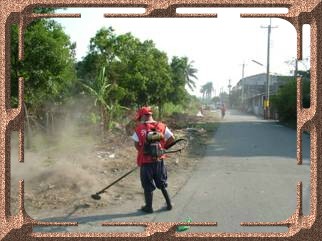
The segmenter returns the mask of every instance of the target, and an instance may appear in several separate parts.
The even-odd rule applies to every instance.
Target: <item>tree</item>
[[[50,113],[51,117],[51,125],[54,129],[54,113],[50,112],[50,108],[61,104],[71,95],[71,91],[74,87],[76,82],[76,75],[74,66],[75,62],[75,44],[71,42],[69,36],[65,34],[61,26],[55,21],[43,19],[38,19],[30,23],[27,27],[24,33],[24,59],[18,62],[18,29],[17,25],[13,25],[11,29],[11,102],[15,107],[18,102],[18,77],[24,77],[24,107],[28,126],[27,137],[27,146],[31,130],[29,120],[32,115],[34,123],[39,124],[39,121],[45,121],[47,128],[49,123],[45,117]],[[55,9],[42,8],[38,8],[33,11],[39,13],[52,13]]]
[[[186,85],[192,89],[195,84],[193,79],[197,70],[193,68],[191,62],[189,63],[187,58],[174,57],[169,65],[167,54],[157,49],[153,41],[149,40],[142,42],[130,33],[115,35],[113,28],[101,28],[90,41],[90,47],[88,55],[77,65],[78,76],[87,84],[94,80],[93,75],[101,66],[105,66],[107,79],[111,86],[109,94],[106,100],[112,111],[114,105],[119,105],[130,107],[139,107],[143,105],[154,105],[158,106],[160,116],[162,116],[163,105],[167,102],[177,103],[181,103],[187,99],[188,94],[185,88]]]
[[[89,53],[85,56],[83,60],[77,64],[78,77],[85,81],[94,81],[97,74],[103,66],[108,67],[114,61],[116,57],[115,50],[117,44],[116,40],[116,36],[113,28],[109,27],[110,28],[102,28],[98,30],[95,36],[90,39],[89,49]],[[110,71],[107,67],[106,72]]]
[[[144,42],[150,49],[148,52],[151,59],[150,66],[149,64],[150,71],[146,72],[149,74],[149,81],[147,81],[147,91],[150,95],[149,97],[150,103],[158,106],[159,114],[159,118],[162,118],[163,112],[163,107],[165,103],[166,103],[173,88],[171,79],[170,68],[168,64],[168,58],[166,53],[160,51],[148,42]]]
[[[211,99],[212,92],[214,91],[213,84],[212,82],[208,82],[202,86],[200,91],[203,95],[203,99],[206,96],[207,99]]]
[[[197,79],[196,72],[197,74],[198,70],[192,66],[193,61],[189,61],[187,57],[179,57],[175,56],[172,58],[171,65],[172,71],[175,76],[178,85],[182,85],[183,84],[192,90],[196,87],[196,85],[193,79]]]
[[[276,96],[271,96],[272,106],[273,106],[278,109],[277,110],[279,114],[279,117],[282,122],[294,122],[295,124],[296,118],[296,83],[292,77],[284,76],[286,77],[279,77],[285,79],[286,84],[280,87]]]
[[[107,105],[109,107],[106,112],[104,124],[109,129],[113,120],[113,116],[122,109],[126,108],[122,104],[124,98],[130,97],[130,101],[132,96],[124,85],[124,76],[128,69],[127,62],[124,57],[127,51],[130,53],[130,41],[133,40],[132,36],[127,34],[118,36],[114,32],[113,28],[109,27],[110,28],[103,28],[97,31],[96,35],[90,39],[90,46],[88,55],[81,61],[77,65],[77,73],[80,80],[90,86],[95,85],[96,78],[94,77],[96,73],[100,71],[100,69],[104,67],[106,80],[111,86],[109,88],[109,94],[104,97]]]
[[[182,104],[186,103],[189,99],[189,94],[185,88],[188,79],[191,80],[191,78],[186,76],[189,71],[187,71],[188,67],[187,66],[188,60],[186,57],[182,58],[175,56],[172,59],[170,64],[171,72],[172,83],[173,89],[168,100],[175,104]],[[189,83],[195,87],[195,84],[192,80],[191,84],[189,81]]]
[[[202,93],[202,98],[204,101],[206,93],[206,89],[204,85],[203,85],[200,90],[200,93]]]
[[[276,95],[272,97],[271,102],[272,100],[272,106],[277,109],[279,114],[279,118],[282,122],[286,122],[294,125],[296,123],[297,113],[296,114],[297,108],[296,102],[297,100],[296,91],[297,85],[295,80],[293,76],[280,76],[281,81],[285,82],[286,84],[280,87]],[[310,105],[310,70],[306,71],[299,71],[298,74],[302,76],[302,84],[303,82],[302,91],[303,89],[302,96],[303,94],[302,103],[304,108],[308,108]]]
[[[115,35],[113,28],[103,28],[98,30],[95,36],[91,38],[89,52],[82,61],[77,64],[77,71],[78,77],[87,83],[94,81],[96,74],[102,66],[106,66],[106,75],[109,82],[113,85],[109,97],[109,102],[119,102],[123,105],[129,105],[132,103],[137,101],[137,89],[142,87],[145,82],[141,77],[140,73],[136,71],[137,67],[136,62],[140,62],[139,58],[144,59],[139,53],[138,49],[140,44],[139,40],[135,38],[129,33],[122,35]]]
[[[302,104],[304,108],[309,108],[310,106],[310,70],[306,70],[308,71],[298,71],[298,75],[299,75],[302,77],[302,81],[303,85],[302,84],[303,91],[303,95]]]
[[[61,25],[53,21],[41,19],[30,24],[25,31],[24,54],[25,52],[24,60],[20,63],[12,60],[12,66],[11,79],[16,81],[19,76],[23,76],[25,81],[25,104],[30,107],[33,113],[38,113],[47,100],[56,101],[61,101],[75,82],[76,78],[74,67],[74,51],[75,45],[71,43],[69,38],[63,31]],[[17,82],[13,81],[12,95],[17,97]],[[16,48],[18,39],[13,39],[12,44],[13,48]],[[17,59],[17,50],[12,50],[14,55],[11,59]],[[17,30],[14,26],[12,31],[14,35]]]
[[[185,66],[185,82],[188,87],[192,90],[196,87],[195,83],[193,79],[197,79],[196,75],[194,75],[198,72],[196,68],[193,68],[192,63],[193,65],[193,61],[189,62],[187,57],[182,58],[184,59],[186,65]]]
[[[125,34],[117,37],[119,45],[117,49],[120,60],[120,65],[122,66],[122,70],[119,80],[119,85],[125,89],[126,93],[121,103],[127,106],[138,107],[142,105],[147,105],[150,101],[150,94],[148,91],[148,82],[153,78],[151,75],[151,71],[153,71],[154,65],[154,59],[152,53],[152,49],[155,49],[153,41],[146,41],[142,43],[136,38],[129,33]],[[132,104],[135,103],[135,106]]]

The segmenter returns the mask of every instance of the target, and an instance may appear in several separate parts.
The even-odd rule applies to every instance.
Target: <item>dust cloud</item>
[[[113,169],[118,160],[113,160],[113,148],[109,143],[102,143],[102,139],[96,124],[91,124],[88,120],[86,124],[83,119],[90,115],[90,111],[89,106],[93,106],[92,103],[85,103],[83,99],[80,105],[67,105],[59,110],[60,115],[54,119],[54,124],[50,126],[44,132],[44,129],[32,129],[32,135],[29,141],[26,133],[25,136],[25,163],[18,163],[18,132],[13,132],[11,137],[11,209],[13,213],[17,213],[17,207],[19,180],[23,179],[25,183],[25,207],[27,211],[35,215],[39,210],[46,209],[63,209],[68,206],[72,206],[99,190],[107,181],[112,179],[108,172],[108,168]],[[26,149],[27,141],[30,147]]]

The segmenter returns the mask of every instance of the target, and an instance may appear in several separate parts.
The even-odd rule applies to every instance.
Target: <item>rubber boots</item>
[[[152,203],[153,197],[153,193],[151,192],[144,192],[145,201],[146,205],[141,208],[141,210],[147,213],[153,213]]]
[[[167,210],[171,210],[172,209],[172,205],[167,191],[165,188],[162,188],[161,190],[164,197],[166,201],[167,206]]]

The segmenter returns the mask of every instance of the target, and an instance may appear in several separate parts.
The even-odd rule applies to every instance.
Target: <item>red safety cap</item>
[[[144,115],[152,115],[153,112],[152,111],[151,107],[145,106],[141,108],[137,111],[136,116],[136,120],[138,120]]]

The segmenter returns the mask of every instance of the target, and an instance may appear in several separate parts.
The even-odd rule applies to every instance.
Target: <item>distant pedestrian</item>
[[[171,131],[165,124],[155,121],[152,116],[152,111],[150,107],[143,107],[138,110],[136,119],[140,122],[135,129],[135,133],[131,136],[134,141],[135,145],[138,152],[137,157],[137,164],[140,168],[140,174],[141,184],[144,190],[145,204],[141,209],[143,211],[147,213],[153,213],[152,203],[153,197],[153,191],[157,188],[161,190],[167,205],[167,210],[172,210],[172,205],[168,193],[166,189],[167,185],[167,171],[164,162],[165,156],[162,151],[174,141],[174,137]]]
[[[225,116],[226,108],[224,104],[222,104],[221,109],[221,118],[223,119]]]

